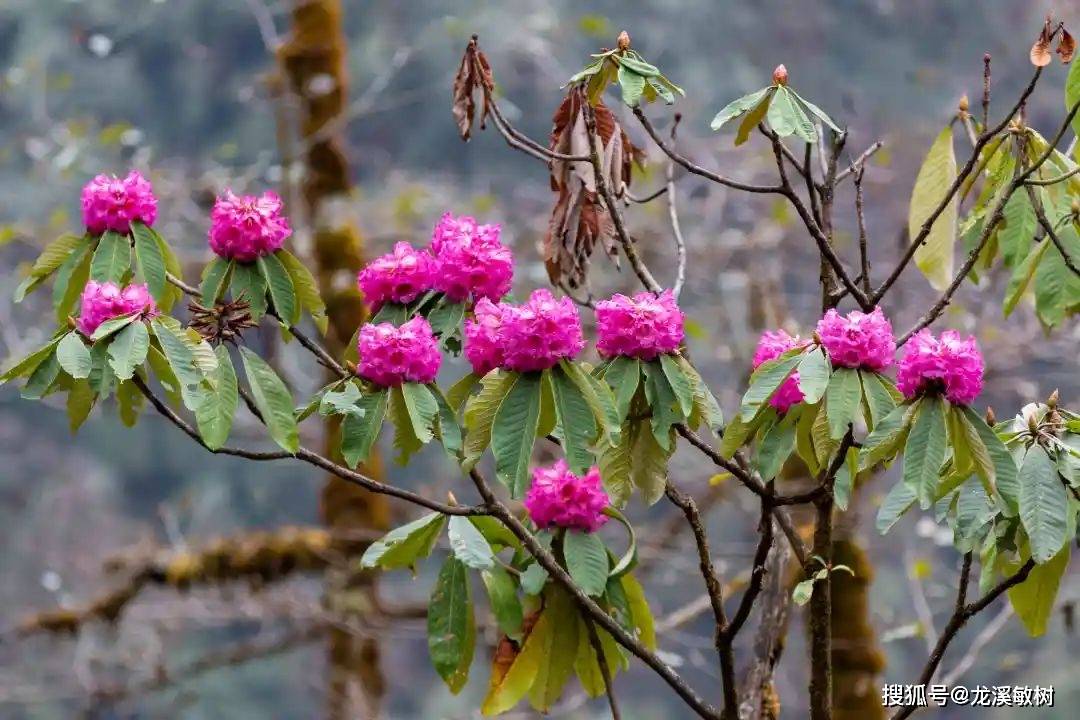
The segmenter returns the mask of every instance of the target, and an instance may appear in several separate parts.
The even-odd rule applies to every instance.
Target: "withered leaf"
[[[1062,35],[1056,50],[1062,62],[1066,64],[1070,63],[1075,53],[1076,47],[1076,40],[1068,31],[1062,28]]]
[[[487,93],[494,88],[493,74],[487,59],[483,52],[478,49],[475,35],[467,46],[454,81],[453,89],[452,112],[462,139],[467,141],[470,137],[475,113],[475,91],[481,90],[481,106],[480,125],[483,130],[488,112]]]
[[[584,161],[553,160],[550,165],[550,185],[556,197],[543,247],[543,256],[552,284],[565,284],[572,288],[580,287],[586,281],[589,259],[598,240],[608,255],[617,260],[614,223],[598,192],[591,163]],[[630,183],[633,162],[641,156],[641,151],[634,146],[609,109],[600,101],[593,108],[600,145],[600,166],[605,185],[618,198]],[[587,95],[581,87],[575,87],[570,90],[554,114],[548,148],[564,155],[589,156],[592,148],[586,127],[584,110]]]
[[[1052,56],[1049,47],[1049,43],[1040,38],[1033,45],[1030,52],[1030,60],[1032,64],[1038,67],[1044,67],[1051,62]]]

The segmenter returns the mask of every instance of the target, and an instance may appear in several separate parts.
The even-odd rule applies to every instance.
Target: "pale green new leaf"
[[[776,133],[782,138],[795,134],[806,142],[813,144],[817,142],[817,137],[814,125],[809,119],[789,89],[785,86],[776,86],[774,95],[767,114],[769,124]]]
[[[1080,68],[1080,63],[1071,63],[1070,68],[1065,84],[1065,91],[1064,96],[1066,112],[1070,112],[1080,101]],[[1076,135],[1080,136],[1080,112],[1076,112],[1071,122],[1073,130]]]
[[[946,192],[957,176],[957,170],[951,125],[940,132],[932,145],[918,173],[910,201],[908,220],[909,238],[913,240],[919,235],[921,228],[944,198]],[[954,270],[954,249],[957,221],[957,201],[954,195],[934,222],[924,242],[915,253],[914,258],[916,264],[935,290],[944,290],[951,281]]]
[[[131,379],[136,368],[144,362],[149,348],[149,334],[145,323],[141,321],[135,321],[128,324],[120,331],[116,335],[108,346],[108,351],[109,362],[117,378],[121,380],[127,380]]]
[[[492,569],[495,565],[495,558],[491,547],[487,540],[472,523],[469,518],[462,516],[453,516],[449,518],[448,531],[448,538],[451,549],[456,558],[470,568],[481,570]]]
[[[765,93],[757,104],[750,108],[743,118],[739,126],[734,142],[735,146],[739,146],[746,142],[753,131],[765,118],[774,95],[775,87],[770,87],[765,90]]]
[[[709,125],[713,131],[718,131],[730,120],[746,112],[757,105],[772,88],[768,87],[736,99],[731,102],[718,112]]]
[[[407,524],[394,529],[368,547],[361,558],[360,563],[361,568],[371,569],[377,566],[385,569],[414,568],[418,560],[429,556],[434,547],[446,521],[446,516],[434,511]]]
[[[1061,581],[1068,567],[1072,547],[1067,543],[1053,558],[1033,568],[1024,582],[1010,588],[1007,593],[1011,605],[1031,637],[1038,637],[1045,633],[1048,620],[1052,615]]]
[[[1020,486],[1019,509],[1021,522],[1029,537],[1032,558],[1038,563],[1044,563],[1056,556],[1068,539],[1068,514],[1070,510],[1067,491],[1059,476],[1055,465],[1045,449],[1040,444],[1034,444],[1028,450],[1021,465],[1018,476]]]
[[[1051,242],[1048,237],[1041,240],[1029,254],[1013,270],[1006,292],[1003,307],[1004,316],[1008,317],[1013,311],[1030,286],[1040,263],[1044,256]]]

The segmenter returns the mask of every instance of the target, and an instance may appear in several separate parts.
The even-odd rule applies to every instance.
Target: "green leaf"
[[[342,422],[341,439],[341,453],[350,468],[355,468],[359,463],[368,459],[370,452],[382,429],[386,411],[388,394],[385,388],[371,393],[364,394],[355,404],[360,413],[348,413]]]
[[[998,225],[997,237],[1006,265],[1011,268],[1015,266],[1027,256],[1037,229],[1037,217],[1028,195],[1022,188],[1011,194],[1003,209],[1004,225]]]
[[[255,353],[246,347],[241,347],[240,351],[246,376],[256,405],[260,412],[271,436],[282,448],[291,453],[295,453],[299,447],[298,429],[293,411],[293,400],[286,386],[270,365]]]
[[[734,142],[735,146],[739,146],[746,142],[753,131],[765,118],[774,95],[775,91],[775,87],[770,87],[765,89],[765,93],[760,100],[747,112],[739,126]]]
[[[597,597],[603,594],[608,579],[609,563],[607,551],[603,543],[596,534],[573,529],[566,531],[563,540],[563,552],[566,562],[567,570],[578,586],[588,595]]]
[[[1007,593],[1011,605],[1027,631],[1033,637],[1038,637],[1045,633],[1048,620],[1052,615],[1060,584],[1068,566],[1072,547],[1067,544],[1049,560],[1032,568],[1027,578],[1024,582],[1010,588]]]
[[[201,287],[201,302],[205,307],[212,308],[223,295],[231,277],[233,262],[216,256],[203,268]]]
[[[814,115],[826,125],[839,134],[843,133],[842,129],[836,125],[834,121],[822,110],[817,106],[804,98],[788,86],[788,91],[796,98]]]
[[[481,706],[481,712],[485,715],[497,715],[514,707],[528,692],[536,680],[546,654],[550,652],[553,621],[548,616],[548,611],[544,610],[540,615],[525,639],[523,644],[507,665],[501,665],[498,656],[493,667],[488,692]]]
[[[632,484],[640,490],[645,505],[653,505],[664,495],[667,479],[667,462],[674,450],[674,442],[669,438],[667,449],[658,442],[653,431],[643,421],[634,424],[630,441],[630,477]]]
[[[141,321],[131,322],[108,344],[108,355],[110,364],[119,380],[130,380],[134,374],[135,369],[145,361],[149,346],[149,334],[145,323]]]
[[[1051,242],[1048,237],[1041,240],[1029,254],[1014,269],[1007,288],[1003,308],[1004,317],[1008,317],[1013,311],[1030,286],[1040,263],[1044,256]]]
[[[517,381],[518,373],[496,370],[481,378],[481,391],[476,395],[469,397],[465,407],[464,418],[466,430],[463,467],[466,471],[471,470],[483,452],[490,444],[492,425],[496,415],[507,394]]]
[[[1059,476],[1054,463],[1044,448],[1038,444],[1034,444],[1028,450],[1021,465],[1018,477],[1020,486],[1019,509],[1021,522],[1028,535],[1031,547],[1031,554],[1037,563],[1044,563],[1056,556],[1068,539],[1068,526],[1069,500],[1066,489]]]
[[[265,313],[267,308],[266,291],[267,293],[266,281],[255,264],[233,263],[233,270],[231,286],[234,299],[242,299],[249,304],[252,317],[257,322]]]
[[[797,369],[799,376],[799,387],[804,396],[803,402],[809,405],[816,404],[824,395],[829,384],[831,369],[830,363],[823,349],[818,347],[806,353],[799,362]]]
[[[284,323],[292,325],[299,321],[300,309],[290,275],[284,266],[275,254],[259,256],[257,264],[269,291],[274,310]]]
[[[918,173],[911,198],[908,219],[909,237],[913,239],[918,236],[922,226],[943,199],[945,192],[955,180],[957,173],[951,126],[947,126],[939,134],[932,145]],[[924,242],[915,253],[914,260],[935,290],[944,290],[952,279],[954,268],[953,249],[956,237],[957,215],[957,201],[955,195],[948,203],[942,213],[938,216]]]
[[[29,375],[49,357],[52,356],[57,344],[67,335],[62,335],[53,338],[50,342],[11,364],[0,376],[0,385],[13,379]]]
[[[119,284],[130,267],[130,245],[127,237],[112,231],[107,231],[101,237],[94,253],[90,268],[90,278],[99,282],[111,281]]]
[[[608,442],[615,442],[620,426],[614,397],[608,385],[575,363],[564,359],[559,364],[560,369],[574,382],[589,406],[598,424],[604,428],[606,432],[601,438]]]
[[[858,472],[858,448],[851,447],[846,451],[845,461],[837,471],[835,476],[833,489],[835,505],[841,511],[847,510]]]
[[[878,422],[874,429],[863,442],[859,455],[858,470],[866,470],[883,461],[887,461],[891,459],[906,439],[910,425],[908,421],[911,408],[907,406],[898,406]]]
[[[613,390],[620,423],[625,420],[630,408],[630,404],[639,385],[641,373],[640,359],[618,356],[611,360],[604,370],[603,378]]]
[[[750,421],[775,393],[780,386],[793,372],[800,361],[800,353],[782,355],[775,359],[765,362],[756,369],[750,379],[750,385],[742,399],[739,416],[745,422]]]
[[[1070,112],[1075,105],[1080,101],[1080,70],[1078,70],[1080,64],[1072,63],[1065,84],[1065,105],[1066,113]],[[1080,111],[1073,118],[1071,123],[1074,132],[1080,137]]]
[[[686,358],[679,356],[678,362],[683,371],[691,381],[693,387],[694,409],[691,418],[691,426],[695,428],[699,425],[700,420],[704,420],[709,429],[716,432],[723,426],[723,414],[716,399],[711,392],[698,372]]]
[[[903,463],[903,482],[909,487],[916,491],[922,509],[928,509],[933,502],[936,494],[940,468],[944,461],[946,448],[946,431],[943,405],[943,401],[936,397],[926,397],[920,404],[906,442]]]
[[[34,289],[62,266],[79,250],[85,250],[89,245],[88,239],[84,236],[65,233],[49,243],[35,261],[28,275],[17,290],[14,299],[16,303],[20,302]]]
[[[470,396],[472,390],[480,380],[480,376],[470,372],[458,381],[454,383],[446,393],[446,399],[451,408],[457,412],[461,407]]]
[[[578,640],[578,613],[574,600],[558,586],[550,586],[546,592],[544,615],[551,624],[547,639],[548,643],[542,656],[536,678],[529,692],[530,703],[534,709],[544,713],[558,700],[563,688],[573,671],[573,662],[576,655]]]
[[[40,399],[46,395],[59,376],[61,368],[51,345],[47,356],[30,374],[20,394],[22,398],[34,400]]]
[[[830,436],[836,440],[841,439],[855,421],[860,408],[862,388],[858,371],[850,368],[837,368],[833,373],[828,383],[825,400],[825,409],[829,425]]]
[[[98,397],[86,379],[78,379],[72,384],[67,397],[66,408],[70,431],[74,434],[85,421],[91,412]]]
[[[674,393],[684,417],[689,418],[693,409],[694,399],[694,390],[692,381],[685,373],[674,357],[668,354],[661,354],[659,358],[662,371]]]
[[[772,88],[767,87],[736,99],[732,101],[717,113],[710,123],[710,128],[714,131],[718,131],[730,120],[746,112],[757,105]]]
[[[133,322],[139,313],[133,313],[112,318],[101,323],[92,334],[90,339],[93,343],[107,338],[115,334]]]
[[[767,481],[775,477],[795,448],[796,418],[790,413],[774,424],[767,430],[759,443],[755,457],[755,465],[761,477]]]
[[[436,670],[453,693],[457,694],[466,685],[475,647],[475,624],[467,567],[453,556],[444,563],[429,601],[427,626],[429,654]]]
[[[532,562],[521,574],[520,581],[522,590],[528,595],[538,596],[542,591],[548,579],[548,572],[537,562]]]
[[[420,442],[427,443],[433,438],[435,422],[439,411],[437,401],[427,386],[417,383],[407,382],[402,384],[401,391],[407,412],[412,425],[414,434]]]
[[[56,318],[58,322],[64,323],[73,311],[89,278],[92,257],[91,246],[87,244],[75,250],[61,266],[58,271],[54,284],[52,297]]]
[[[277,251],[275,255],[285,268],[290,276],[300,306],[310,313],[316,326],[324,335],[327,331],[328,323],[325,304],[319,292],[317,283],[311,273],[303,263],[288,251],[282,249]]]
[[[541,373],[521,373],[507,393],[495,416],[491,431],[491,447],[496,463],[496,476],[510,491],[512,497],[518,498],[523,495],[529,484],[529,465],[538,424],[541,395]]]
[[[899,395],[889,381],[877,373],[867,370],[860,370],[859,373],[863,391],[863,396],[868,412],[866,420],[868,428],[872,431],[881,421],[897,407]],[[803,376],[800,372],[800,387],[803,383]]]
[[[454,302],[443,296],[435,306],[427,315],[427,319],[432,328],[434,334],[444,342],[456,334],[462,325],[466,308],[464,303]]]
[[[183,271],[179,259],[162,237],[158,233],[152,232],[165,263],[166,273],[178,278],[183,276]],[[158,306],[162,312],[169,312],[175,303],[184,297],[184,292],[170,283],[166,287]]]
[[[423,443],[415,434],[411,417],[408,410],[401,387],[389,388],[389,418],[395,430],[393,444],[398,451],[395,461],[402,466],[406,465],[411,457],[423,447]]]
[[[651,413],[651,428],[656,441],[666,450],[673,450],[673,442],[671,436],[671,426],[683,420],[677,405],[677,398],[660,365],[654,361],[642,365],[645,378],[645,393]]]
[[[646,77],[656,77],[660,76],[660,72],[657,67],[639,58],[634,51],[621,55],[616,55],[615,57],[622,67],[626,67],[639,75]]]
[[[436,384],[432,383],[427,388],[436,401],[438,409],[437,422],[435,426],[436,435],[450,458],[456,462],[460,459],[462,448],[462,433],[454,411]]]
[[[99,397],[104,398],[108,397],[115,385],[115,377],[109,365],[107,355],[108,348],[106,343],[97,343],[90,347],[92,366],[88,379],[91,388]]]
[[[604,695],[606,690],[605,679],[598,661],[596,651],[593,647],[584,618],[579,618],[578,647],[574,662],[574,670],[580,681],[583,689],[589,697],[595,698]],[[610,634],[600,627],[594,627],[609,671],[613,676],[624,661],[619,647]]]
[[[595,462],[592,450],[598,431],[596,422],[588,403],[578,387],[559,365],[548,371],[557,422],[560,430],[564,454],[571,471],[575,473],[586,472]]]
[[[639,639],[650,651],[655,651],[657,646],[653,615],[651,611],[643,588],[638,580],[632,575],[628,573],[620,577],[621,586],[626,596],[628,606],[631,612],[633,625]]]
[[[968,443],[972,448],[976,463],[976,469],[995,489],[1004,502],[1010,514],[1015,516],[1019,507],[1021,489],[1019,483],[1016,463],[1008,449],[993,429],[986,424],[985,420],[969,407],[964,407],[962,411],[965,421],[965,427],[968,431]],[[984,450],[989,459],[988,463],[980,462]],[[970,430],[974,430],[977,439],[971,436]]]
[[[744,421],[741,415],[736,415],[723,430],[719,451],[725,459],[731,459],[734,455],[756,432],[758,428],[776,418],[776,410],[767,406],[763,410],[757,413],[749,421]]]
[[[455,557],[468,567],[479,570],[486,570],[495,567],[495,558],[491,547],[487,540],[471,522],[469,518],[462,516],[453,516],[449,518],[448,533],[448,538],[451,549]]]
[[[407,524],[394,529],[368,547],[361,558],[360,567],[364,569],[379,567],[386,569],[415,568],[417,561],[430,555],[442,531],[447,516],[434,512],[423,516]]]
[[[1060,250],[1054,245],[1046,250],[1043,260],[1039,263],[1035,276],[1035,295],[1036,313],[1044,325],[1051,328],[1057,325],[1068,316],[1080,309],[1080,278],[1068,268]],[[1061,227],[1058,232],[1058,238],[1069,253],[1074,262],[1080,262],[1080,237],[1075,223],[1070,223]]]
[[[624,64],[620,64],[618,71],[618,81],[621,89],[622,97],[622,101],[629,107],[633,107],[637,106],[644,91],[646,83],[646,78]]]
[[[168,366],[176,379],[185,406],[193,410],[198,406],[197,388],[203,383],[203,375],[196,362],[194,353],[188,343],[183,331],[173,325],[177,322],[170,318],[172,325],[162,315],[151,319],[151,328],[160,345]],[[153,363],[153,352],[150,356]]]
[[[769,124],[776,133],[782,138],[795,134],[806,142],[812,144],[816,144],[817,136],[814,125],[809,119],[789,89],[785,86],[776,86],[774,95],[767,114]]]
[[[217,449],[223,446],[229,435],[238,405],[238,388],[237,377],[227,348],[220,344],[215,350],[218,361],[217,367],[212,377],[211,387],[202,389],[201,401],[194,410],[200,435],[209,448]]]
[[[165,260],[153,231],[141,222],[135,222],[130,225],[134,239],[134,250],[141,277],[146,284],[151,295],[157,300],[162,300],[167,287]]]
[[[73,378],[77,379],[88,378],[92,365],[91,355],[81,336],[77,332],[73,331],[63,337],[57,346],[56,355],[61,367]]]
[[[118,384],[116,395],[119,416],[125,427],[134,427],[137,422],[139,413],[145,402],[145,398],[132,381],[123,381]]]
[[[498,565],[494,564],[489,568],[482,570],[480,574],[488,595],[492,612],[501,631],[511,637],[516,637],[521,633],[523,622],[523,612],[515,584],[508,572]]]

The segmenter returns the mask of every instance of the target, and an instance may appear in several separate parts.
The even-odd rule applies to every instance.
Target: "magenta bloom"
[[[84,224],[91,234],[98,235],[109,230],[124,234],[129,233],[132,221],[139,221],[150,227],[155,221],[157,213],[157,200],[153,193],[152,184],[137,171],[131,170],[123,180],[114,175],[99,174],[83,187],[81,200]]]
[[[605,524],[608,519],[602,512],[609,504],[609,498],[602,484],[599,470],[595,465],[582,477],[570,472],[565,460],[560,460],[548,468],[536,468],[533,472],[533,481],[524,499],[524,505],[532,521],[540,528],[558,527],[593,532]]]
[[[414,300],[433,286],[436,269],[436,262],[432,255],[425,251],[417,250],[405,242],[397,242],[394,247],[393,252],[377,258],[360,271],[357,280],[360,289],[375,312],[386,302],[406,304]]]
[[[963,339],[956,330],[945,330],[938,339],[927,329],[923,329],[911,338],[905,346],[905,353],[899,363],[897,375],[897,387],[908,399],[925,392],[942,392],[949,401],[956,404],[967,405],[974,401],[981,391],[983,382],[984,362],[973,336]]]
[[[451,213],[445,213],[435,228],[430,246],[438,262],[438,269],[435,276],[435,286],[454,302],[463,302],[470,298],[477,300],[485,297],[497,302],[510,290],[513,272],[513,259],[510,250],[500,242],[500,225],[478,225],[473,218],[464,216],[455,218]]]
[[[666,290],[659,297],[650,292],[640,292],[631,298],[621,294],[614,295],[610,300],[598,302],[596,306],[597,328],[598,337],[597,348],[600,354],[608,357],[617,356],[635,357],[644,360],[651,360],[662,354],[675,353],[684,339],[684,316],[670,290]]]
[[[580,320],[576,307],[569,298],[556,299],[547,289],[540,289],[533,292],[526,303],[516,307],[503,304],[501,332],[504,359],[503,368],[520,372],[544,370],[577,355],[585,346]]]
[[[864,368],[875,371],[880,371],[892,364],[896,348],[890,321],[885,317],[880,308],[875,308],[869,315],[856,309],[843,317],[834,309],[830,309],[818,323],[816,330],[822,344],[826,350],[833,366],[852,368]]]
[[[502,334],[504,309],[512,312],[513,308],[502,303],[496,304],[484,297],[477,302],[474,311],[474,318],[466,319],[464,329],[465,343],[464,354],[472,366],[474,374],[482,376],[504,363],[504,347]]]
[[[121,290],[114,282],[99,283],[92,280],[85,285],[81,298],[81,307],[77,327],[85,335],[89,336],[104,322],[113,318],[135,312],[141,312],[147,316],[157,315],[156,305],[145,284],[131,284]]]
[[[753,368],[756,369],[762,364],[778,357],[785,352],[806,343],[797,336],[791,336],[785,330],[765,331],[761,336],[753,358]],[[802,401],[804,397],[798,383],[799,377],[798,372],[795,372],[784,381],[768,402],[781,413],[785,412],[792,406]]]
[[[382,387],[397,387],[405,382],[428,383],[434,381],[442,360],[438,344],[426,319],[418,316],[396,328],[392,323],[366,324],[361,328],[358,339],[359,375]]]
[[[265,192],[260,196],[237,196],[227,189],[224,195],[216,199],[211,215],[211,227],[209,231],[209,244],[213,252],[224,259],[247,263],[253,262],[259,257],[272,253],[282,247],[285,239],[291,235],[290,221],[282,214],[283,206],[280,197],[272,191]]]

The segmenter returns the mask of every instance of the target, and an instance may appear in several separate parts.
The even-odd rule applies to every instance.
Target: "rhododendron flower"
[[[502,335],[504,310],[513,308],[502,303],[496,304],[484,297],[475,305],[474,318],[466,319],[464,329],[465,343],[464,352],[476,375],[484,375],[504,363],[503,339]]]
[[[386,302],[406,304],[414,300],[426,291],[432,288],[436,271],[436,262],[432,255],[425,251],[416,250],[407,242],[397,242],[394,247],[393,252],[377,258],[360,271],[357,280],[360,289],[375,312]]]
[[[956,330],[945,330],[938,339],[926,328],[913,335],[905,347],[905,353],[899,363],[897,375],[897,388],[908,398],[927,392],[942,391],[948,400],[956,404],[967,405],[974,401],[981,391],[983,382],[984,361],[973,336],[964,339]]]
[[[397,327],[388,322],[377,324],[366,324],[360,330],[358,341],[359,365],[359,375],[382,387],[397,387],[405,382],[428,383],[434,381],[442,360],[437,341],[427,320],[418,316]]]
[[[86,284],[82,293],[80,314],[77,324],[78,330],[89,337],[101,324],[110,319],[131,313],[140,312],[147,316],[157,315],[156,305],[145,284],[131,284],[122,289],[113,282],[99,283],[92,280]]]
[[[614,295],[610,300],[598,302],[596,306],[597,328],[598,337],[597,348],[601,355],[634,357],[644,360],[652,360],[659,355],[676,352],[684,337],[684,317],[671,291],[666,289],[659,297],[650,292],[640,292],[631,298],[621,294]]]
[[[470,298],[477,300],[485,297],[497,302],[510,290],[513,272],[513,259],[510,250],[500,242],[500,225],[478,225],[472,217],[455,217],[450,213],[445,213],[435,228],[430,246],[438,262],[438,268],[435,278],[435,286],[454,302],[463,302]]]
[[[81,200],[84,224],[91,234],[97,235],[109,230],[124,234],[130,232],[131,223],[138,220],[150,227],[155,222],[157,213],[157,202],[151,183],[138,171],[132,170],[123,180],[114,175],[99,174],[83,187]]]
[[[896,348],[891,324],[878,307],[869,314],[856,310],[842,317],[835,309],[830,309],[818,323],[816,330],[833,366],[852,368],[864,368],[875,371],[880,371],[892,364]]]
[[[602,484],[599,469],[594,465],[583,477],[570,472],[565,460],[559,460],[551,467],[534,469],[532,484],[524,499],[524,505],[532,521],[540,528],[558,527],[593,532],[605,524],[608,519],[602,512],[609,504],[609,498]]]
[[[791,336],[785,330],[765,331],[761,336],[753,358],[753,368],[756,369],[765,362],[775,359],[785,352],[806,343],[797,336]],[[799,376],[798,372],[794,372],[781,385],[769,400],[770,405],[782,413],[787,411],[790,407],[802,401],[805,397],[798,384]]]
[[[501,331],[504,359],[503,368],[523,372],[543,370],[552,367],[562,360],[573,358],[586,346],[577,309],[570,298],[557,299],[547,289],[540,289],[533,292],[527,302],[517,307],[503,304]]]
[[[209,231],[209,243],[213,252],[223,258],[249,263],[282,247],[284,240],[292,234],[288,219],[282,214],[283,205],[279,196],[272,191],[265,192],[260,196],[237,196],[227,189],[224,195],[216,199],[211,215],[211,227]]]

